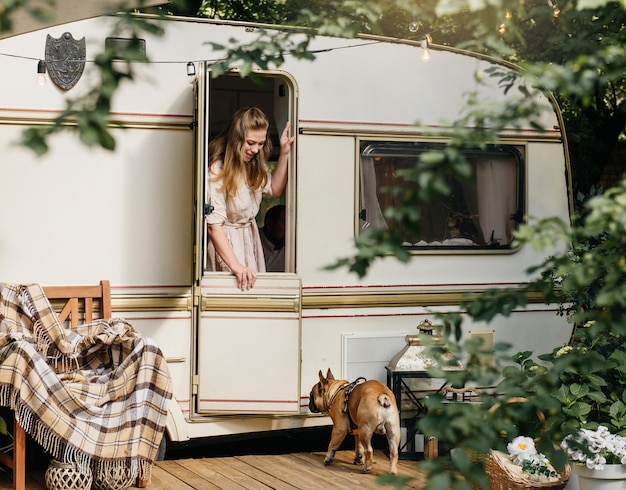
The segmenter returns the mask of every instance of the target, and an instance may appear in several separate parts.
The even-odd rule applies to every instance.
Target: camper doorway
[[[273,171],[279,154],[279,137],[288,120],[292,123],[291,135],[295,130],[295,91],[290,80],[281,75],[267,74],[243,79],[237,73],[212,79],[209,71],[202,71],[196,86],[198,166],[197,176],[198,202],[203,202],[196,229],[202,240],[202,265],[197,298],[196,360],[197,384],[192,387],[196,395],[195,405],[198,415],[223,414],[292,414],[299,412],[300,390],[299,381],[300,353],[301,282],[295,272],[294,247],[295,243],[294,218],[295,147],[290,155],[288,184],[282,196],[264,196],[257,218],[258,227],[263,228],[266,214],[274,205],[286,205],[285,265],[280,271],[259,273],[255,287],[245,292],[237,288],[235,276],[226,272],[214,272],[207,257],[209,242],[203,216],[210,211],[211,184],[206,177],[208,162],[208,143],[225,127],[236,110],[243,107],[256,106],[262,109],[271,121],[268,136],[272,142],[272,153],[267,166]]]

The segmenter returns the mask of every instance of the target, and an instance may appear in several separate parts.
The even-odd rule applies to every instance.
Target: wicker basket
[[[485,466],[485,470],[489,479],[491,490],[546,489],[550,489],[561,490],[565,487],[570,477],[570,468],[568,464],[559,474],[560,477],[558,481],[544,482],[539,482],[530,480],[528,475],[523,472],[520,466],[513,464],[507,455],[499,451],[491,450],[490,454],[486,457]],[[528,400],[522,397],[513,397],[505,402],[506,404],[517,403],[526,403]],[[546,420],[544,415],[540,410],[536,414],[539,422],[543,427],[544,431],[547,427]],[[492,413],[502,406],[502,402],[498,402],[488,410]]]
[[[95,472],[93,480],[93,490],[124,490],[132,486],[136,478],[130,470],[130,468],[122,466],[118,466],[111,468],[107,471],[101,471]]]
[[[48,490],[89,490],[92,485],[92,476],[91,471],[85,472],[78,468],[76,464],[62,462],[52,459],[45,473],[45,482]]]
[[[488,476],[491,490],[512,490],[535,489],[548,489],[561,490],[565,488],[570,476],[570,468],[568,464],[559,475],[560,477],[558,481],[544,482],[533,481],[529,479],[528,475],[523,473],[521,467],[512,463],[508,457],[504,453],[492,450],[485,460],[485,470]]]

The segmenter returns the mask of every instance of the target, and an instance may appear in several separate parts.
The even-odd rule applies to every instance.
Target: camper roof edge
[[[13,28],[7,32],[0,32],[0,39],[11,37],[52,26],[112,13],[119,11],[119,5],[109,0],[92,0],[88,1],[76,0],[56,0],[52,5],[45,8],[51,15],[50,21],[44,21],[35,18],[22,8],[12,15]],[[127,7],[130,8],[140,7],[144,8],[157,5],[162,4],[163,0],[127,0]]]

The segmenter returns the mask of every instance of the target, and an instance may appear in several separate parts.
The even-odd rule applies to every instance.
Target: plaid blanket
[[[148,479],[164,430],[168,404],[171,397],[171,381],[166,363],[160,350],[152,340],[143,337],[124,319],[104,319],[91,322],[74,329],[64,327],[39,285],[13,285],[0,283],[0,404],[14,409],[19,423],[31,437],[58,461],[76,463],[83,469],[90,468],[96,474],[130,474]]]

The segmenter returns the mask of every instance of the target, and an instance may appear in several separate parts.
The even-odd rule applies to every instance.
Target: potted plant
[[[552,417],[552,422],[558,422],[565,436],[562,445],[573,464],[573,470],[578,476],[580,488],[602,488],[612,480],[626,480],[626,330],[623,326],[624,304],[624,238],[619,226],[624,212],[621,195],[625,186],[623,180],[617,188],[609,190],[606,196],[596,195],[579,212],[581,226],[573,237],[567,266],[555,269],[558,284],[563,285],[562,309],[577,326],[569,346],[540,357],[559,373],[559,386],[555,396],[561,404],[561,411]],[[600,478],[608,481],[601,484]]]
[[[432,396],[427,400],[428,412],[419,422],[420,428],[456,450],[448,460],[425,462],[422,466],[429,474],[429,488],[463,488],[463,484],[450,475],[460,474],[482,488],[488,488],[488,482],[476,465],[470,464],[472,453],[488,454],[490,450],[506,448],[506,441],[523,434],[537,440],[537,449],[547,456],[557,470],[573,460],[560,444],[571,434],[570,442],[582,429],[596,431],[602,426],[615,436],[626,437],[626,282],[626,178],[604,194],[580,200],[579,212],[573,227],[553,219],[520,228],[517,240],[539,248],[558,236],[571,245],[566,250],[548,259],[531,272],[535,277],[524,290],[501,289],[487,292],[463,305],[463,309],[475,321],[489,321],[497,314],[506,314],[525,302],[527,292],[541,292],[548,301],[562,304],[560,314],[567,316],[575,327],[570,343],[546,354],[523,352],[512,355],[501,345],[494,346],[497,365],[481,361],[481,347],[459,339],[461,315],[442,317],[449,341],[445,348],[466,359],[464,372],[455,374],[459,379],[453,379],[451,374],[439,373],[455,385],[495,386],[491,393],[482,391],[480,406],[447,403]],[[524,403],[509,403],[514,399],[524,399]],[[544,418],[538,423],[539,412]]]
[[[574,463],[574,471],[578,476],[580,490],[593,490],[605,488],[622,488],[624,480],[626,480],[626,437],[611,433],[607,427],[599,426],[596,430],[588,429],[582,429],[576,433],[566,436],[562,443],[562,447]]]
[[[552,428],[551,435],[555,441],[559,439],[579,479],[581,488],[600,488],[597,480],[589,487],[581,474],[597,473],[605,479],[626,479],[626,364],[626,329],[623,324],[624,313],[624,280],[626,272],[624,255],[625,241],[620,225],[624,211],[623,195],[626,185],[624,180],[620,185],[603,195],[599,194],[588,200],[581,197],[576,227],[571,234],[571,247],[560,260],[554,260],[552,268],[544,273],[544,278],[560,290],[561,314],[567,315],[576,326],[570,344],[550,353],[538,356],[543,365],[529,361],[526,367],[531,378],[545,386],[553,386],[553,397],[558,401],[559,409],[548,412],[547,424]]]

